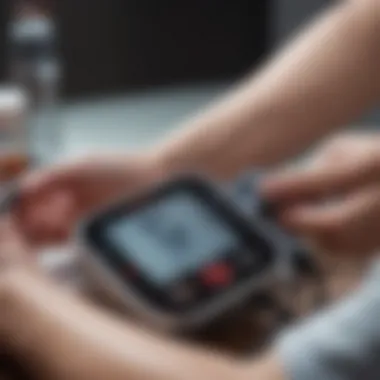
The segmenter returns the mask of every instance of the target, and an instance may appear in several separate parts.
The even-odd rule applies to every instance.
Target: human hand
[[[33,264],[33,257],[31,248],[29,247],[17,229],[13,220],[9,217],[5,217],[0,220],[0,276],[10,269],[32,268]]]
[[[38,244],[43,244],[60,241],[67,238],[68,234],[79,218],[93,209],[122,195],[132,195],[158,181],[161,177],[162,173],[157,160],[147,156],[131,155],[123,155],[121,156],[96,156],[74,162],[68,163],[32,174],[26,177],[21,186],[20,200],[15,208],[15,213],[19,223],[19,227],[28,239],[28,241]]]
[[[374,133],[366,133],[358,134],[353,133],[340,136],[329,141],[320,148],[304,166],[270,176],[263,181],[262,190],[264,197],[278,206],[278,216],[281,222],[292,231],[310,237],[325,250],[338,253],[369,253],[380,246],[380,134]]]

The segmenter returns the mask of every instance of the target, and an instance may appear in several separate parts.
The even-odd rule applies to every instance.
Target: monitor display
[[[200,267],[220,258],[239,246],[239,239],[215,214],[194,195],[187,193],[179,193],[160,200],[160,201],[133,214],[119,219],[108,228],[107,236],[112,245],[152,281],[159,285],[172,284],[177,279],[192,273]]]

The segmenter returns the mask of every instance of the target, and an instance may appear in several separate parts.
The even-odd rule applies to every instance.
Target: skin
[[[256,75],[246,80],[222,100],[186,123],[179,131],[149,151],[135,157],[97,159],[66,165],[60,168],[28,177],[23,184],[21,202],[15,213],[18,218],[17,225],[29,240],[40,243],[64,237],[79,217],[101,203],[105,202],[126,191],[131,195],[176,173],[191,170],[205,172],[216,178],[230,178],[238,172],[253,165],[270,165],[298,153],[325,134],[352,120],[377,100],[380,90],[380,82],[376,80],[380,61],[378,43],[380,36],[380,13],[378,0],[362,0],[338,3],[305,31]],[[229,378],[234,379],[256,378],[276,380],[285,378],[280,360],[269,354],[249,365],[240,363],[160,338],[117,321],[77,299],[48,284],[38,276],[15,270],[12,275],[3,276],[2,299],[7,307],[1,322],[2,334],[12,351],[28,360],[32,368],[37,368],[49,378],[62,379],[90,378],[135,379]],[[282,195],[274,195],[280,186],[271,184],[266,191],[275,199],[281,199]]]
[[[167,177],[158,161],[146,153],[141,155],[132,155],[93,157],[87,158],[80,161],[53,167],[49,170],[33,173],[25,179],[21,191],[21,198],[18,203],[15,211],[20,222],[20,226],[29,241],[38,244],[55,243],[66,239],[73,225],[77,222],[80,217],[105,203],[122,195],[124,196],[137,194],[144,189],[161,181]]]
[[[377,0],[339,2],[322,15],[297,38],[253,76],[246,79],[222,99],[184,124],[178,131],[147,151],[136,156],[102,157],[93,157],[29,176],[23,183],[23,201],[18,211],[22,229],[31,239],[40,243],[64,237],[82,214],[119,195],[135,193],[179,172],[193,171],[204,172],[215,178],[231,178],[241,171],[252,166],[271,165],[302,151],[320,137],[354,119],[377,100],[380,90],[380,81],[376,80],[380,63],[378,44],[380,33],[380,6]]]
[[[376,133],[342,134],[321,146],[304,166],[294,168],[269,176],[262,186],[262,191],[271,202],[277,204],[278,210],[278,217],[282,224],[295,233],[313,238],[323,251],[346,255],[371,254],[380,246],[379,228],[380,224],[380,134]]]
[[[64,290],[40,274],[27,259],[30,255],[30,250],[15,229],[13,223],[2,220],[0,227],[0,304],[3,311],[0,316],[0,343],[1,347],[22,360],[23,364],[41,379],[71,380],[88,378],[95,379],[174,379],[178,380],[219,378],[224,380],[257,378],[272,380],[283,379],[282,373],[273,355],[268,354],[251,362],[246,362],[195,347],[157,334],[122,320],[102,310],[96,308],[88,302]]]

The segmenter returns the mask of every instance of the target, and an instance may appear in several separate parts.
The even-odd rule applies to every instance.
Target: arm
[[[219,179],[230,179],[242,171],[253,166],[271,164],[299,152],[319,137],[353,119],[376,100],[380,91],[380,82],[377,78],[380,66],[380,5],[378,0],[348,0],[338,2],[295,41],[258,74],[244,83],[222,101],[188,122],[180,131],[152,149],[134,157],[93,157],[85,162],[71,164],[27,176],[22,186],[22,204],[16,212],[21,222],[20,227],[31,240],[41,242],[64,237],[77,218],[100,204],[121,195],[133,194],[179,172],[193,171],[203,172]],[[59,210],[52,213],[48,202]]]
[[[220,176],[234,175],[237,171],[253,165],[270,164],[299,152],[315,140],[330,131],[356,118],[376,101],[380,91],[380,83],[377,79],[380,65],[380,6],[377,0],[341,1],[319,18],[268,65],[259,73],[243,83],[227,97],[185,124],[183,128],[159,146],[159,153],[170,173],[185,170],[201,170]]]
[[[50,284],[45,280],[24,271],[17,271],[2,279],[0,298],[2,305],[1,309],[8,311],[1,314],[0,325],[2,336],[6,338],[10,349],[16,356],[24,359],[30,367],[45,378],[61,380],[90,379],[120,379],[137,380],[146,379],[179,380],[208,379],[243,380],[247,379],[278,380],[283,379],[275,359],[269,358],[247,368],[246,364],[157,336],[124,323],[90,306]]]
[[[240,361],[179,343],[127,324],[96,309],[28,271],[21,269],[3,274],[0,283],[0,299],[2,312],[0,316],[0,337],[8,349],[38,374],[38,378],[61,380],[91,379],[130,380],[191,380],[195,379],[244,380],[288,380],[324,379],[329,380],[378,379],[380,371],[378,356],[380,349],[380,335],[378,325],[380,315],[379,272],[375,271],[364,286],[343,302],[291,329],[279,338],[272,353],[250,362]]]

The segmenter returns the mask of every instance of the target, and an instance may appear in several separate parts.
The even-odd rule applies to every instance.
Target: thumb
[[[73,172],[74,168],[72,165],[63,165],[59,166],[54,166],[34,171],[24,177],[21,182],[21,189],[23,193],[32,194],[41,191],[45,189],[49,189],[53,187],[58,187],[69,180],[73,176]]]
[[[82,181],[86,177],[92,177],[94,173],[98,171],[104,161],[98,157],[91,157],[66,163],[56,164],[50,167],[35,171],[26,176],[22,181],[21,185],[23,193],[34,194],[47,189],[49,192],[51,188],[61,188],[69,187]]]

